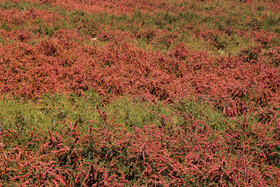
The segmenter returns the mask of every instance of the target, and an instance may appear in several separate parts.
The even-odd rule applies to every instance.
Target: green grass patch
[[[92,91],[87,91],[84,96],[70,95],[71,96],[57,94],[53,95],[43,95],[41,99],[37,101],[18,99],[10,99],[7,97],[0,101],[0,118],[1,130],[6,131],[10,130],[15,131],[16,139],[10,139],[4,141],[14,141],[18,143],[25,143],[32,139],[30,132],[34,131],[38,134],[44,135],[50,131],[57,131],[63,126],[63,122],[68,123],[70,121],[82,127],[83,130],[87,130],[89,124],[97,125],[111,121],[118,124],[125,124],[125,128],[130,131],[135,127],[141,128],[145,125],[151,125],[161,126],[169,123],[175,126],[185,124],[184,116],[191,116],[192,119],[205,121],[215,130],[222,130],[227,127],[225,121],[229,121],[229,118],[223,116],[221,112],[206,104],[188,100],[183,101],[172,105],[168,105],[161,103],[157,103],[143,102],[137,99],[133,99],[128,97],[121,97],[105,105],[101,96],[97,95]]]

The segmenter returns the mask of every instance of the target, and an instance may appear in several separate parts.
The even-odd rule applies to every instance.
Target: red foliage
[[[44,40],[34,46],[23,43],[17,43],[0,46],[1,63],[0,70],[0,93],[8,93],[18,96],[38,98],[41,94],[49,92],[80,92],[90,89],[94,89],[107,97],[127,94],[138,95],[144,98],[156,99],[172,101],[181,97],[193,95],[194,98],[211,98],[212,104],[222,109],[226,115],[236,116],[245,112],[252,112],[258,106],[263,108],[279,101],[280,89],[277,50],[268,52],[264,59],[260,48],[255,48],[248,51],[244,51],[243,56],[223,57],[214,58],[205,53],[190,50],[182,44],[178,44],[176,48],[171,50],[167,56],[158,53],[148,52],[122,41],[123,34],[101,34],[100,38],[113,38],[117,42],[108,44],[102,47],[95,47],[81,46],[76,42],[70,39],[66,33],[71,31],[57,31],[52,39]],[[78,33],[70,32],[78,37]],[[263,60],[268,60],[264,64]]]
[[[179,101],[187,97],[208,102],[222,111],[224,115],[236,119],[240,116],[256,116],[259,121],[254,126],[246,121],[241,122],[237,120],[235,127],[229,124],[225,132],[214,131],[205,121],[199,121],[187,114],[180,114],[185,122],[176,127],[168,117],[162,117],[162,126],[145,125],[142,129],[135,128],[133,132],[127,132],[123,125],[108,121],[108,116],[100,111],[105,122],[94,128],[89,127],[87,133],[81,133],[81,129],[70,121],[62,122],[66,127],[58,132],[50,132],[44,137],[36,137],[33,131],[34,139],[26,145],[8,145],[0,144],[0,179],[24,185],[87,185],[118,186],[138,184],[144,184],[164,186],[194,185],[199,184],[207,186],[211,184],[249,186],[247,185],[261,186],[272,185],[279,186],[280,163],[279,146],[280,76],[279,66],[280,48],[273,46],[273,39],[278,37],[278,34],[261,31],[243,31],[230,27],[219,30],[207,30],[194,32],[197,36],[218,49],[225,47],[218,37],[227,37],[234,33],[247,38],[255,38],[256,46],[246,49],[238,56],[212,56],[206,52],[198,52],[183,43],[178,43],[174,48],[169,49],[174,39],[166,39],[164,32],[175,38],[180,36],[179,32],[173,33],[157,29],[144,29],[134,33],[133,32],[102,29],[94,39],[72,30],[58,30],[48,37],[39,27],[29,29],[36,32],[22,30],[24,24],[31,24],[37,19],[42,19],[48,26],[52,26],[62,16],[51,12],[31,9],[26,11],[13,9],[0,11],[1,22],[19,29],[13,32],[11,28],[0,29],[1,36],[14,41],[0,46],[0,95],[10,94],[16,97],[37,98],[46,93],[75,93],[82,94],[86,90],[91,89],[108,99],[123,95],[136,96],[148,101],[161,100],[167,102]],[[36,3],[49,3],[55,6],[59,5],[74,10],[78,9],[94,12],[108,11],[117,14],[129,14],[137,10],[147,10],[154,13],[158,11],[175,10],[179,12],[186,11],[185,7],[177,7],[159,0],[121,1],[112,0],[100,1],[91,1],[37,0]],[[145,40],[148,44],[157,41],[165,43],[168,47],[167,54],[147,51],[127,42],[128,40],[138,39]],[[18,132],[14,131],[0,132],[1,139],[19,137]],[[33,45],[29,42],[39,38],[39,42]],[[38,152],[31,148],[37,146]],[[92,41],[92,45],[86,44]]]
[[[57,132],[51,132],[44,137],[37,137],[25,146],[1,144],[0,160],[0,171],[2,179],[8,180],[13,183],[40,185],[96,185],[115,186],[132,185],[132,180],[134,184],[167,185],[193,185],[197,184],[206,185],[216,184],[239,185],[280,185],[279,168],[280,156],[278,151],[280,142],[279,135],[279,127],[268,130],[262,125],[256,127],[254,131],[248,131],[250,125],[245,122],[241,124],[242,128],[234,128],[229,124],[225,132],[214,131],[207,123],[197,120],[189,115],[184,116],[184,123],[180,126],[174,126],[171,117],[162,117],[162,126],[147,125],[140,129],[135,127],[131,133],[124,129],[124,125],[115,124],[112,120],[108,120],[105,113],[100,112],[104,119],[104,123],[98,124],[99,127],[92,128],[92,122],[85,122],[90,124],[88,130],[82,134],[77,122],[73,124],[69,121],[61,122],[65,126]],[[1,139],[10,136],[14,136],[12,132],[2,132]],[[38,150],[34,150],[34,146],[38,147]]]

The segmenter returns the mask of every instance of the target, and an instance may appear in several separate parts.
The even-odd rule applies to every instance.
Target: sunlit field
[[[0,0],[0,186],[263,186],[280,186],[280,2],[276,0],[248,0],[243,3],[236,0],[47,0]]]

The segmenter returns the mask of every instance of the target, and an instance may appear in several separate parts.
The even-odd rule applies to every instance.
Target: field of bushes
[[[233,0],[31,0],[0,0],[0,186],[280,186],[280,2],[276,0],[248,0],[244,3]]]

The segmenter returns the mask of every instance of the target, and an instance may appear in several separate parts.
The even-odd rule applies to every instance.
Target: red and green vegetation
[[[0,186],[215,186],[280,186],[280,4],[278,0],[247,0],[244,4],[234,0],[102,0],[0,0]]]

